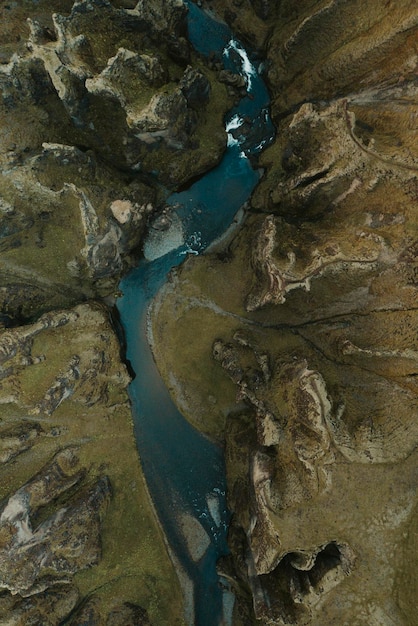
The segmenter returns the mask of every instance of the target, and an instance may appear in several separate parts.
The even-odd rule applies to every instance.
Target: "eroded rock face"
[[[362,575],[378,558],[389,579],[394,566],[390,553],[395,529],[404,528],[410,514],[416,461],[409,458],[417,442],[413,423],[404,418],[404,423],[392,424],[390,409],[378,427],[376,415],[373,434],[358,426],[355,432],[348,433],[348,407],[356,403],[355,377],[351,396],[345,395],[346,405],[337,404],[320,373],[307,367],[307,361],[294,355],[283,363],[283,353],[275,363],[271,355],[261,354],[247,337],[243,344],[242,333],[236,333],[233,342],[225,345],[218,341],[214,344],[214,354],[239,388],[238,399],[243,398],[254,409],[230,418],[227,424],[226,451],[230,506],[234,512],[230,539],[236,559],[237,574],[251,590],[255,615],[266,623],[318,623],[325,619],[338,619],[332,611],[332,590],[350,575],[355,578]],[[360,621],[381,595],[381,590],[370,583],[363,589],[359,589],[356,605],[351,616]],[[364,501],[357,492],[359,482],[364,481],[364,472],[358,464],[369,464],[368,489],[373,485],[373,500],[368,493]],[[393,481],[401,481],[404,488],[396,497],[387,495]],[[390,474],[389,485],[375,485],[382,477],[382,470],[372,465],[385,466],[384,475]],[[256,367],[267,360],[273,364],[267,377]],[[358,533],[359,527],[372,529],[376,535],[372,541],[369,533],[363,539]],[[401,619],[400,611],[392,606],[387,617]],[[369,411],[377,411],[378,405],[369,400]],[[337,592],[340,600],[344,597],[344,589]],[[386,524],[375,523],[384,516]],[[353,498],[357,513],[351,511]],[[364,561],[372,557],[366,569]],[[399,466],[392,466],[395,458]],[[364,410],[365,402],[358,409]]]
[[[2,242],[4,283],[10,286],[3,293],[3,309],[12,315],[14,303],[9,294],[12,290],[11,279],[18,289],[21,279],[30,280],[42,301],[43,291],[51,294],[51,304],[108,292],[114,284],[129,261],[129,254],[140,241],[145,229],[147,216],[155,209],[156,192],[142,184],[133,183],[127,186],[122,177],[98,161],[92,152],[87,153],[73,146],[53,143],[44,143],[40,154],[28,159],[24,165],[16,165],[3,171],[2,186],[4,208],[1,216],[4,229]],[[21,305],[21,314],[31,310],[32,298]],[[125,209],[123,220],[118,210],[121,204]]]
[[[412,544],[410,529],[416,524],[417,368],[417,260],[416,179],[418,168],[416,113],[417,14],[411,3],[336,3],[225,3],[237,15],[224,15],[245,34],[266,48],[269,82],[273,94],[272,113],[278,125],[276,142],[259,157],[266,173],[252,196],[252,207],[238,235],[205,257],[191,259],[181,268],[154,305],[154,351],[161,370],[184,413],[199,429],[226,442],[227,480],[232,519],[230,531],[231,560],[221,565],[237,585],[236,623],[287,624],[411,625],[415,618],[409,588],[416,586],[415,564],[406,553]],[[267,40],[257,21],[242,21],[254,10],[270,32]],[[181,350],[193,357],[193,367],[178,363]]]
[[[261,49],[266,59],[267,80],[273,96],[273,115],[280,117],[287,111],[303,102],[322,100],[327,101],[338,95],[346,95],[370,88],[374,89],[377,84],[394,85],[408,77],[412,79],[416,68],[416,35],[417,17],[413,0],[404,0],[395,3],[379,0],[371,4],[354,0],[347,2],[340,0],[323,1],[301,0],[297,5],[291,0],[276,2],[265,0],[211,0],[211,4],[243,39],[250,42],[253,48]]]
[[[0,516],[0,533],[3,537],[1,550],[0,587],[25,597],[44,591],[56,582],[69,582],[76,571],[98,564],[101,556],[100,539],[100,518],[104,515],[103,510],[111,494],[110,482],[106,476],[100,477],[98,481],[75,499],[70,504],[59,509],[34,530],[31,520],[44,507],[78,483],[84,473],[73,471],[78,462],[76,452],[69,447],[55,456],[53,460],[9,498],[2,508]]]
[[[190,142],[199,120],[195,107],[191,111],[180,86],[175,85],[181,78],[184,69],[168,61],[166,49],[160,44],[166,37],[179,38],[186,32],[186,7],[181,1],[158,4],[138,2],[134,9],[115,8],[110,2],[101,0],[87,0],[74,3],[69,16],[53,13],[54,40],[45,37],[45,29],[36,21],[30,20],[29,50],[32,62],[41,62],[60,100],[75,126],[80,129],[88,145],[113,164],[148,173],[158,169],[160,178],[165,184],[169,183],[170,162],[190,156],[185,153],[195,150]],[[180,168],[176,167],[177,176],[170,184],[181,184]],[[195,103],[202,106],[207,103],[209,94],[204,95]],[[196,162],[197,151],[192,157]]]
[[[0,145],[0,250],[3,256],[0,271],[0,304],[5,324],[25,322],[49,309],[71,306],[88,298],[112,297],[123,272],[132,265],[142,241],[149,215],[158,211],[168,192],[215,165],[220,159],[226,144],[223,117],[231,102],[225,86],[217,80],[217,75],[193,55],[187,41],[187,10],[183,2],[140,2],[126,7],[104,0],[48,3],[42,2],[16,6],[12,3],[2,8],[2,24],[9,24],[14,36],[6,28],[0,28],[0,93]]]
[[[79,600],[79,593],[76,587],[67,585],[57,585],[44,592],[29,597],[23,598],[18,595],[13,596],[5,593],[0,594],[0,619],[6,624],[13,624],[13,626],[26,626],[29,624],[45,624],[45,626],[55,626],[68,616]]]

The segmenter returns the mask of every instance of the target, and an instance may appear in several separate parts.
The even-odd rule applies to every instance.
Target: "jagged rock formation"
[[[69,622],[70,626],[82,626],[85,624],[96,626],[102,625],[107,626],[125,626],[129,625],[138,626],[151,626],[147,613],[143,608],[128,602],[122,604],[117,606],[105,616],[102,610],[100,601],[94,596],[85,602],[76,612]]]
[[[266,173],[252,197],[251,208],[239,233],[208,255],[187,260],[154,304],[153,340],[156,360],[182,411],[199,429],[226,442],[227,474],[232,519],[230,533],[231,559],[220,565],[236,586],[235,624],[334,624],[412,625],[415,620],[413,598],[416,581],[412,528],[416,526],[417,366],[417,261],[416,180],[418,169],[416,109],[418,92],[416,87],[418,14],[413,2],[325,2],[280,3],[235,1],[220,4],[227,20],[266,54],[267,79],[272,92],[272,114],[278,128],[276,141],[259,158]],[[181,351],[187,360],[178,363]]]
[[[176,186],[198,171],[197,161],[203,169],[217,161],[224,146],[224,133],[212,133],[203,147],[197,142],[208,127],[213,131],[213,120],[202,110],[212,101],[210,79],[175,55],[172,50],[186,44],[186,7],[182,2],[150,3],[138,2],[133,9],[116,8],[109,0],[82,0],[74,3],[68,16],[51,12],[53,30],[44,23],[43,16],[29,18],[30,31],[25,55],[14,54],[2,68],[3,88],[8,96],[8,112],[17,118],[19,106],[31,104],[39,111],[40,98],[47,96],[52,107],[67,113],[66,126],[54,119],[55,131],[62,135],[69,130],[74,139],[94,150],[113,165],[148,174],[157,169],[160,181],[169,186]],[[26,82],[21,98],[16,92],[16,83],[23,78]],[[208,111],[216,117],[221,103],[217,103],[217,111],[210,105]],[[53,112],[50,108],[42,113],[44,118]],[[215,95],[222,98],[222,89],[215,90]],[[174,179],[169,173],[176,162]],[[26,137],[26,145],[34,148]],[[190,50],[186,60],[191,60]]]
[[[44,591],[57,582],[69,582],[75,572],[98,563],[101,557],[99,524],[103,509],[111,495],[110,482],[106,475],[102,477],[83,494],[69,507],[62,507],[34,530],[31,523],[31,518],[35,518],[39,510],[79,483],[83,475],[82,471],[73,471],[78,462],[74,449],[68,448],[56,454],[52,461],[12,495],[4,505],[0,516],[1,534],[3,538],[1,550],[0,583],[1,588],[25,597]]]
[[[186,6],[179,1],[127,3],[128,7],[105,0],[87,0],[50,3],[43,0],[35,5],[7,4],[2,9],[0,73],[0,145],[0,249],[2,253],[0,297],[1,312],[7,324],[14,318],[25,321],[47,309],[69,306],[86,299],[113,295],[121,275],[133,262],[134,254],[141,244],[149,214],[159,209],[168,190],[176,188],[217,163],[227,145],[222,119],[231,102],[225,86],[192,52],[186,38]]]
[[[79,599],[79,592],[74,586],[67,586],[57,585],[44,592],[25,598],[4,593],[0,595],[0,617],[5,624],[8,623],[18,626],[27,626],[27,624],[45,624],[45,626],[54,626],[62,622],[76,605]]]

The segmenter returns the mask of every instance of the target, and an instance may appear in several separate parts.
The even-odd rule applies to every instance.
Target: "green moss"
[[[4,253],[3,259],[14,263],[44,277],[44,279],[60,283],[66,283],[69,288],[72,282],[68,274],[67,263],[74,258],[74,252],[81,249],[83,241],[77,232],[77,221],[68,217],[68,225],[65,218],[58,223],[51,223],[43,229],[43,245],[38,245],[37,236],[33,231],[29,234],[24,236],[23,249],[15,248]]]
[[[233,288],[224,289],[228,275],[222,274],[216,266],[217,262],[213,256],[201,256],[198,263],[186,263],[178,273],[179,280],[162,290],[156,300],[153,315],[153,351],[160,371],[175,401],[184,415],[195,427],[213,437],[222,439],[227,414],[235,407],[236,388],[212,357],[212,347],[215,339],[226,334],[230,334],[245,321],[230,315],[234,310],[237,294]]]
[[[148,609],[152,624],[180,624],[182,608],[181,593],[164,545],[163,536],[156,523],[156,519],[138,462],[137,452],[131,434],[120,432],[123,417],[125,424],[130,425],[130,412],[126,409],[120,411],[117,419],[118,425],[112,424],[113,434],[102,434],[98,440],[83,447],[81,456],[82,463],[100,465],[102,472],[109,474],[114,494],[102,526],[102,560],[98,566],[79,573],[75,578],[83,597],[99,589],[103,608],[110,609],[119,600],[134,602]],[[118,428],[120,434],[116,434]]]
[[[216,74],[202,65],[197,64],[200,70],[208,77],[211,87],[211,92],[210,99],[200,121],[195,135],[200,142],[200,148],[208,151],[218,147],[220,139],[225,140],[224,125],[224,119],[226,112],[232,107],[232,99],[227,90],[226,86],[218,81]]]

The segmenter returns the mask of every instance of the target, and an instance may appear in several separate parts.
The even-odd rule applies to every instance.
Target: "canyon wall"
[[[0,9],[0,447],[0,623],[5,624],[82,625],[183,624],[183,594],[145,483],[135,443],[127,387],[131,378],[123,359],[114,308],[120,278],[138,260],[148,219],[164,210],[166,196],[219,162],[227,142],[222,120],[233,99],[229,88],[194,53],[187,39],[187,7],[177,0],[145,2],[94,0],[27,1],[3,3]]]
[[[417,57],[418,15],[414,2],[261,2],[210,2],[263,57],[278,137],[257,162],[265,170],[240,231],[204,256],[189,259],[155,302],[153,333],[157,362],[185,416],[198,428],[225,444],[229,500],[232,516],[229,537],[231,556],[218,566],[236,583],[235,624],[335,624],[412,625],[415,619],[414,601],[417,585],[416,540],[417,346],[417,183],[418,161]],[[180,351],[187,359],[179,362]]]

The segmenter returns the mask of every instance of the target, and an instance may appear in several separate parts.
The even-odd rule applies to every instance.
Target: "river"
[[[200,54],[207,55],[215,50],[225,68],[245,76],[248,95],[226,116],[225,127],[228,133],[228,146],[221,163],[184,192],[173,194],[166,202],[174,208],[170,212],[171,227],[166,230],[151,229],[144,247],[145,259],[121,281],[120,288],[123,294],[117,303],[127,345],[127,357],[136,375],[129,388],[138,448],[149,490],[178,569],[186,600],[186,621],[189,626],[214,626],[230,623],[234,597],[216,574],[216,560],[228,552],[226,539],[228,520],[225,493],[225,474],[222,450],[190,426],[176,408],[156,368],[147,338],[147,312],[151,301],[165,281],[171,269],[179,265],[191,254],[199,254],[228,228],[258,182],[260,173],[252,169],[248,156],[256,153],[271,141],[274,131],[268,115],[269,98],[267,90],[255,66],[240,43],[234,39],[228,27],[191,3],[187,3],[189,7],[188,27],[191,43]],[[251,120],[251,134],[244,134],[245,119]]]

